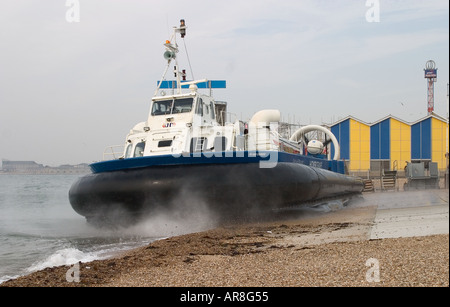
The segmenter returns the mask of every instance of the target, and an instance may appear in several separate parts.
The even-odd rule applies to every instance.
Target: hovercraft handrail
[[[116,160],[121,158],[123,155],[125,146],[123,145],[110,145],[105,148],[103,154],[102,161],[112,160]],[[106,158],[108,157],[112,157],[112,159],[110,158]]]

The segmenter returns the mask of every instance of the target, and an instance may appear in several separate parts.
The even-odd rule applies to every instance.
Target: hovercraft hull
[[[363,184],[360,179],[299,163],[280,162],[270,168],[261,168],[259,163],[244,163],[175,165],[155,166],[117,170],[91,174],[83,177],[73,184],[69,192],[69,197],[72,207],[76,212],[90,220],[98,219],[121,220],[131,216],[136,217],[163,211],[170,212],[181,205],[188,211],[191,204],[200,203],[206,205],[208,210],[216,212],[222,216],[254,214],[252,213],[266,211],[328,198],[362,193]]]

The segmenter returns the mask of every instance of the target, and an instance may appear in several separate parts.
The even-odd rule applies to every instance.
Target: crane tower
[[[436,64],[433,60],[429,60],[426,64],[426,68],[424,69],[425,73],[425,78],[427,79],[428,83],[428,115],[432,114],[434,111],[434,84],[437,80],[437,71]]]

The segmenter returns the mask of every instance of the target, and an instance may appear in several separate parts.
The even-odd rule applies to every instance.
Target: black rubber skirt
[[[118,220],[139,216],[152,214],[156,212],[176,210],[190,210],[192,204],[199,203],[209,210],[225,216],[252,214],[259,211],[267,211],[327,198],[361,193],[364,185],[360,179],[296,163],[279,163],[273,168],[260,168],[258,163],[228,164],[186,165],[141,168],[92,174],[82,177],[73,184],[69,192],[69,199],[74,211],[90,220],[99,220],[103,219]]]

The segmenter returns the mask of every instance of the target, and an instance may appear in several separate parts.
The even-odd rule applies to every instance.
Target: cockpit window
[[[215,119],[215,112],[214,114],[215,108],[214,104],[211,100],[210,104],[211,116],[212,119]]]
[[[185,99],[176,99],[174,103],[173,110],[173,114],[180,113],[187,113],[191,112],[193,103],[193,99],[191,98],[187,98]]]
[[[145,142],[141,142],[137,144],[134,151],[134,157],[143,157],[144,153],[145,146]]]
[[[131,158],[132,156],[132,150],[133,144],[131,143],[130,142],[127,146],[125,156],[125,158]]]
[[[151,115],[153,116],[164,115],[172,114],[187,113],[191,112],[193,103],[193,98],[183,98],[181,99],[170,100],[160,101],[156,101],[153,103]]]
[[[152,112],[152,116],[156,116],[161,115],[171,114],[172,105],[173,101],[172,100],[168,100],[166,101],[156,101],[153,103]]]

